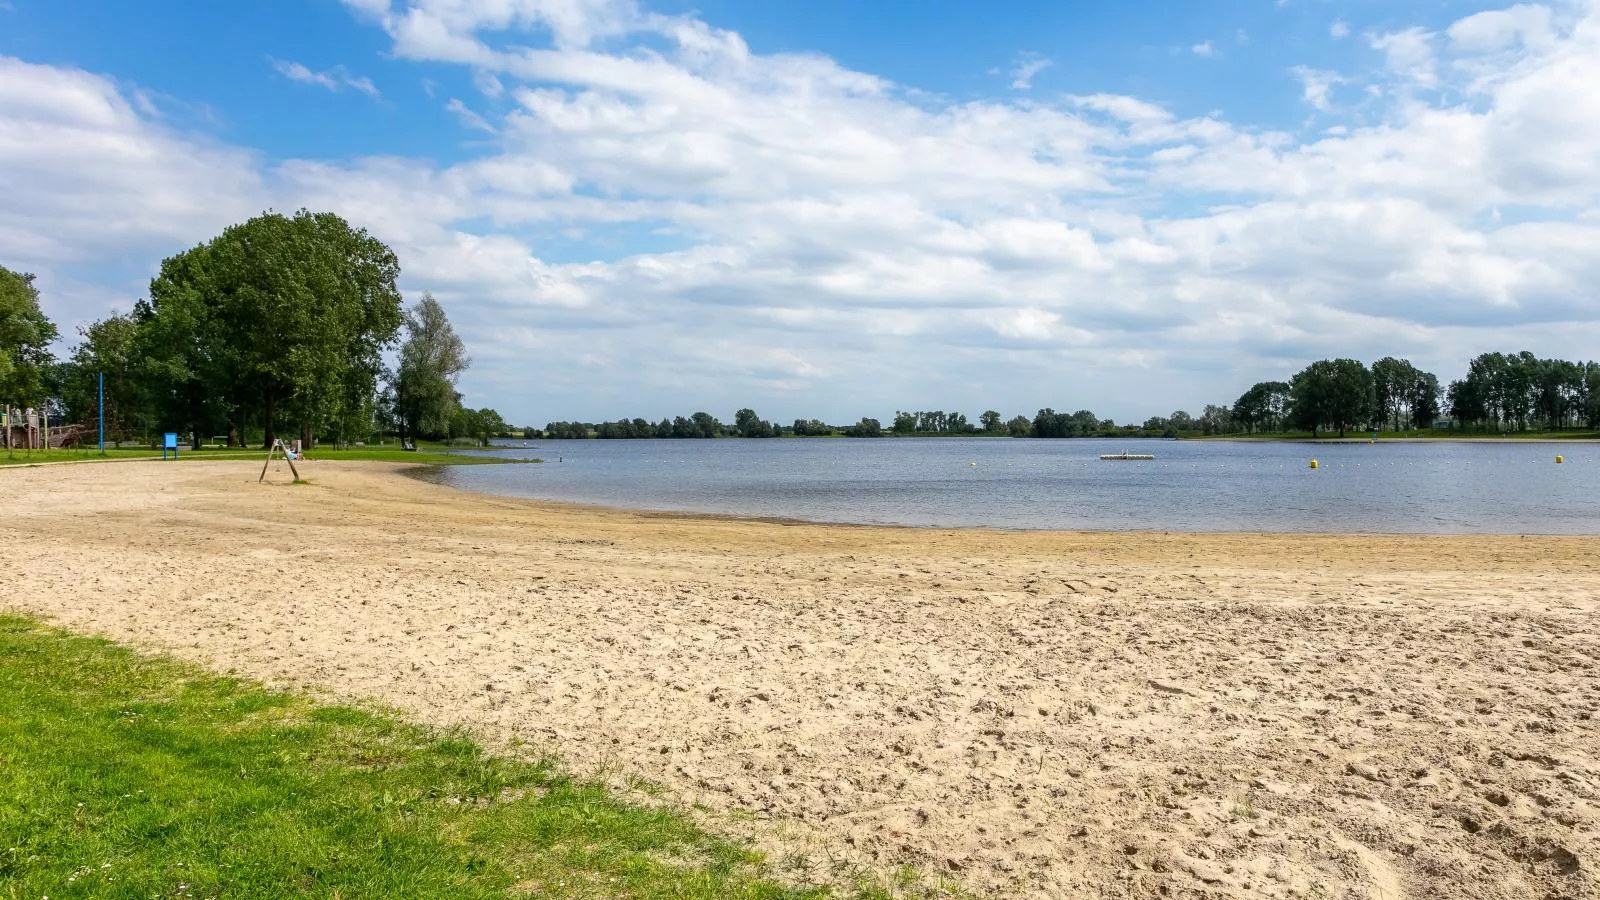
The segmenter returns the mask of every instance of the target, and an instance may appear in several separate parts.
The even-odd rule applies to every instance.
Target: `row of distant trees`
[[[1344,358],[1314,362],[1285,382],[1259,382],[1244,393],[1231,407],[1230,432],[1256,433],[1335,430],[1342,436],[1352,428],[1399,431],[1430,428],[1447,416],[1450,426],[1479,431],[1520,432],[1538,428],[1552,431],[1600,428],[1600,363],[1541,359],[1525,351],[1515,354],[1485,353],[1470,361],[1466,375],[1442,390],[1438,376],[1415,367],[1409,360],[1385,357],[1369,367],[1356,360]]]
[[[101,412],[100,379],[104,375],[104,411],[109,438],[147,439],[164,430],[186,433],[197,447],[206,437],[226,435],[230,446],[290,436],[349,442],[386,432],[413,438],[490,437],[508,430],[497,412],[463,406],[455,384],[470,362],[441,305],[428,294],[407,308],[396,286],[400,263],[388,246],[334,214],[302,211],[290,216],[270,212],[230,228],[217,237],[164,260],[145,297],[129,311],[80,327],[78,344],[67,360],[54,360],[48,349],[58,332],[41,312],[32,276],[0,268],[0,403],[45,408],[69,421],[94,422]],[[384,365],[388,352],[395,351],[393,368]]]
[[[1429,429],[1449,415],[1451,427],[1495,431],[1600,428],[1600,363],[1539,359],[1526,352],[1516,354],[1486,353],[1471,361],[1466,376],[1442,390],[1438,377],[1401,358],[1385,357],[1370,365],[1347,358],[1316,361],[1286,381],[1258,382],[1231,404],[1208,404],[1197,417],[1181,410],[1136,424],[1118,424],[1085,409],[1067,413],[1048,408],[1007,419],[998,410],[985,410],[974,423],[959,411],[897,411],[886,430],[877,419],[864,418],[851,426],[835,426],[816,419],[796,419],[790,427],[768,422],[751,409],[741,409],[729,425],[704,412],[652,422],[641,418],[598,423],[552,422],[543,429],[524,428],[525,438],[590,438],[847,437],[977,435],[1047,438],[1260,434],[1336,431],[1341,437],[1353,429],[1399,431]]]

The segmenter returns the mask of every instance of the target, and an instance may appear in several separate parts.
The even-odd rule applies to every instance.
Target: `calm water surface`
[[[1334,444],[1002,439],[886,439],[743,440],[541,441],[497,454],[545,459],[544,465],[451,467],[444,470],[444,483],[473,491],[619,507],[842,522],[944,527],[978,526],[1015,529],[1573,534],[1600,534],[1600,445],[1533,443]],[[1123,451],[1156,454],[1155,462],[1103,462],[1097,456]],[[1306,464],[1314,455],[1322,465],[1314,472]]]

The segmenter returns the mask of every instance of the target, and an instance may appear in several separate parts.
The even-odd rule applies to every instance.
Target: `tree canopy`
[[[401,346],[394,381],[394,403],[403,436],[440,436],[448,433],[459,409],[459,396],[456,391],[457,378],[470,364],[463,342],[455,332],[442,306],[431,294],[425,293],[419,301],[404,313],[406,336]]]
[[[386,245],[334,214],[300,211],[291,217],[271,212],[231,227],[216,238],[165,260],[150,287],[150,299],[136,310],[152,372],[160,385],[163,419],[188,425],[198,440],[220,417],[241,433],[248,419],[260,422],[269,445],[282,421],[298,424],[304,436],[328,425],[373,394],[384,348],[393,343],[402,319],[398,260]]]
[[[52,359],[48,346],[59,336],[56,327],[42,312],[33,274],[17,273],[0,265],[0,403],[31,406],[43,403],[46,389],[46,378]]]
[[[1337,428],[1340,436],[1344,436],[1348,427],[1368,423],[1374,408],[1374,391],[1372,374],[1365,365],[1355,359],[1341,358],[1314,362],[1292,378],[1290,384],[1290,421],[1298,427],[1315,432],[1320,428]]]

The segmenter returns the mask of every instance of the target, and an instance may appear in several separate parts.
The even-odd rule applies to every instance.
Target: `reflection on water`
[[[994,439],[884,439],[548,441],[498,453],[546,459],[545,465],[449,467],[440,480],[466,490],[622,507],[858,523],[1029,529],[1600,534],[1594,488],[1600,484],[1600,445],[1587,443],[1338,444]],[[1098,455],[1124,451],[1156,454],[1153,462],[1101,461]],[[1322,467],[1308,469],[1314,455]]]

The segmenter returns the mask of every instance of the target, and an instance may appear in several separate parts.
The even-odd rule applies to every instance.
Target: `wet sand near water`
[[[905,862],[981,895],[1067,897],[1577,898],[1600,892],[1600,538],[1018,533],[808,525],[632,513],[473,495],[404,477],[393,464],[309,462],[310,485],[255,485],[260,462],[145,462],[0,470],[0,485],[11,498],[0,551],[14,578],[0,607],[276,683],[389,705],[422,722],[466,725],[494,747],[521,740],[625,786],[632,777],[666,786],[671,803],[703,803],[713,826],[753,835],[791,879],[838,882],[854,864],[882,874]]]

